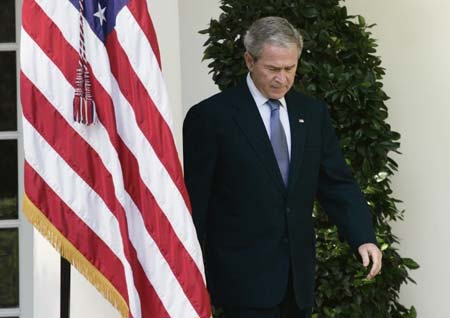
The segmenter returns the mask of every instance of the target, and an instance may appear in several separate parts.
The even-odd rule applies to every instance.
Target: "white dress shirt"
[[[270,122],[271,112],[270,107],[266,102],[270,99],[263,95],[257,88],[254,83],[249,73],[248,72],[246,80],[251,94],[256,104],[264,124],[267,133],[270,139]],[[289,120],[286,101],[284,97],[278,100],[281,104],[279,115],[280,115],[280,120],[284,130],[286,137],[288,147],[289,159],[291,155],[291,136]]]

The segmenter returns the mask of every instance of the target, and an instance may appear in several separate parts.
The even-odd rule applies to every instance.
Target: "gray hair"
[[[299,57],[303,47],[303,39],[298,30],[284,18],[278,17],[265,17],[254,21],[244,36],[244,45],[246,49],[253,57],[257,59],[261,56],[261,52],[265,44],[268,44],[286,48],[289,44],[293,44],[297,45],[299,52]]]

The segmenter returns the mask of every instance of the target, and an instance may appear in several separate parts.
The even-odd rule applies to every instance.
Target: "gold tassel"
[[[37,230],[49,241],[62,256],[66,259],[84,276],[93,284],[96,288],[121,314],[122,318],[129,318],[130,314],[128,305],[122,296],[106,277],[81,254],[61,233],[33,203],[24,193],[23,207],[24,213]]]

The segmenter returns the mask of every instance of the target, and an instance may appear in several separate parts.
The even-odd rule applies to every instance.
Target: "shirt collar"
[[[248,72],[247,76],[246,81],[249,88],[251,94],[258,108],[263,106],[269,99],[262,94],[256,86],[249,73]],[[278,100],[281,104],[281,106],[286,107],[287,105],[284,97]]]

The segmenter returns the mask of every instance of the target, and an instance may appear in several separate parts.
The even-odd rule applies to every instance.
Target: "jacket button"
[[[291,213],[291,209],[288,207],[287,209],[286,207],[286,212],[287,214]]]
[[[286,244],[289,243],[289,240],[287,236],[283,236],[282,238],[282,242]]]

